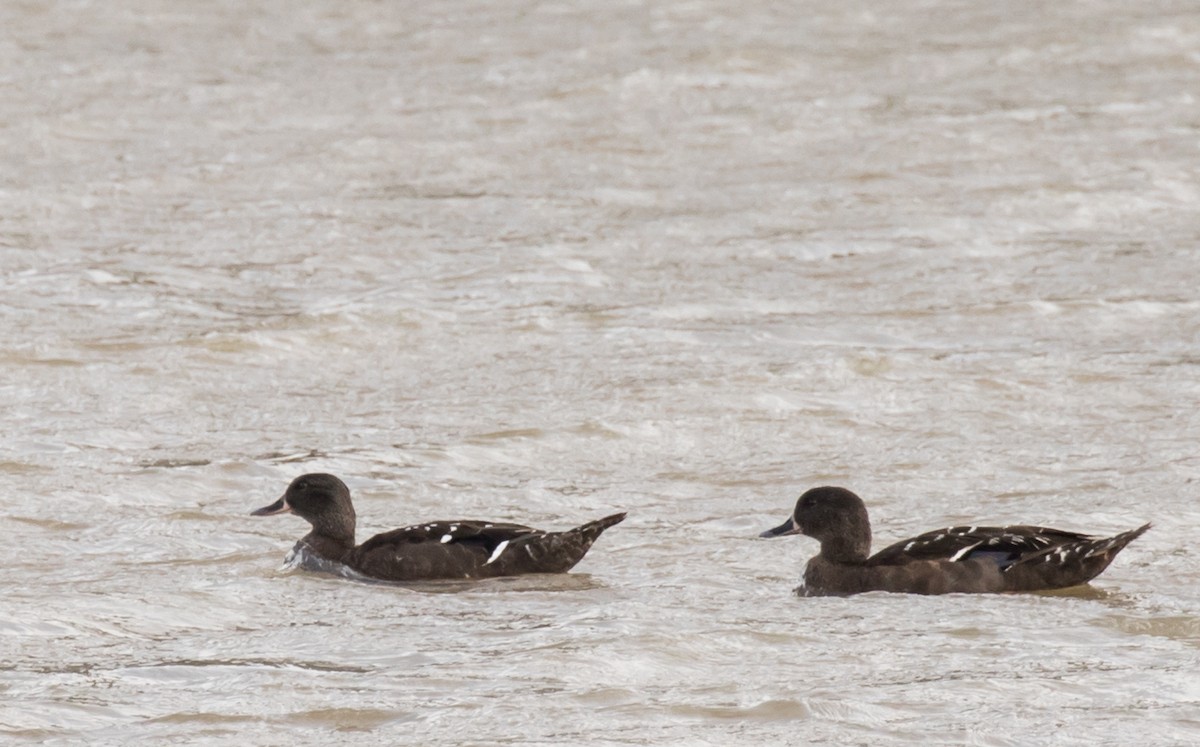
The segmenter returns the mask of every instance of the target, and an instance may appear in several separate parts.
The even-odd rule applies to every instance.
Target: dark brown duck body
[[[864,503],[848,489],[821,486],[808,491],[798,501],[792,517],[782,525],[762,534],[768,536],[803,533],[821,542],[821,550],[806,566],[801,594],[810,595],[845,595],[871,591],[928,594],[1038,591],[1081,585],[1100,574],[1123,548],[1147,530],[1150,524],[1107,538],[1036,526],[1022,525],[999,527],[964,526],[935,530],[891,545],[870,556],[871,534],[869,519]]]
[[[271,515],[290,511],[308,520],[313,530],[297,542],[296,550],[304,550],[324,560],[340,563],[368,577],[391,581],[407,581],[453,579],[476,579],[537,573],[560,573],[568,571],[582,559],[603,531],[626,518],[623,512],[562,532],[548,532],[517,524],[471,520],[426,522],[379,534],[356,546],[354,540],[356,520],[348,489],[338,477],[326,474],[308,474],[295,479],[276,503],[254,511],[252,515]]]

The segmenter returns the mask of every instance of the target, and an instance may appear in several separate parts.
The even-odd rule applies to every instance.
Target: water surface
[[[6,541],[0,544],[0,733],[20,741],[53,743],[458,744],[1182,744],[1200,741],[1200,560],[1193,548],[1200,472],[1200,300],[1197,296],[1200,19],[1189,3],[714,3],[167,3],[9,3],[0,9],[0,319],[0,485]],[[1035,522],[1101,534],[1155,522],[1090,589],[1038,596],[793,598],[809,539],[758,540],[809,486],[831,483],[854,488],[871,506],[878,544],[951,523]],[[565,528],[621,509],[631,512],[570,576],[410,589],[283,568],[302,521],[248,517],[305,470],[339,473],[355,492],[361,537],[416,521],[463,516]]]

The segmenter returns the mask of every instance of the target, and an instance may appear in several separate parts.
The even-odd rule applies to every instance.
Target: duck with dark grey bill
[[[624,520],[626,513],[618,513],[563,532],[548,532],[516,524],[473,520],[437,521],[409,526],[374,536],[360,545],[355,545],[356,517],[348,487],[334,475],[313,473],[295,478],[279,501],[252,512],[256,517],[292,512],[309,522],[313,529],[295,545],[294,552],[304,551],[327,561],[334,561],[368,577],[390,581],[407,581],[449,579],[473,579],[539,573],[564,573],[577,564],[604,530]]]
[[[1106,538],[1036,526],[1020,525],[999,527],[959,526],[931,531],[893,544],[870,556],[871,530],[867,509],[860,497],[841,487],[819,487],[808,490],[798,500],[792,516],[781,525],[760,534],[764,537],[803,534],[820,541],[820,552],[805,566],[804,585],[796,591],[803,595],[846,595],[871,591],[925,594],[1037,591],[1064,588],[1084,584],[1103,572],[1124,547],[1150,528],[1150,524]]]

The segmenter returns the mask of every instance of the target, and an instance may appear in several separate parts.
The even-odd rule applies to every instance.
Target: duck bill
[[[801,531],[792,518],[790,518],[782,524],[778,526],[760,533],[760,537],[766,538],[790,535],[800,533]]]
[[[255,516],[268,516],[291,512],[292,510],[291,506],[287,504],[286,497],[281,497],[275,502],[267,506],[252,511],[250,515]]]

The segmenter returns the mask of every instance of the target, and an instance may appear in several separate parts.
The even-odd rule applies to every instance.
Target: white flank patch
[[[490,557],[485,563],[485,565],[490,564],[496,560],[506,548],[509,543],[508,539],[498,544]]]

